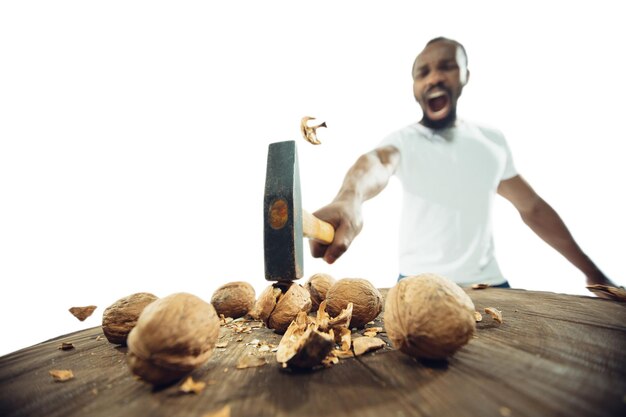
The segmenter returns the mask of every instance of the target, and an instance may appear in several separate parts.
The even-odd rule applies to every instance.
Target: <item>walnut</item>
[[[311,300],[309,292],[302,286],[296,283],[290,282],[288,283],[276,283],[269,286],[261,293],[252,311],[249,313],[252,318],[262,320],[268,328],[274,329],[277,334],[283,334],[300,311],[309,312],[311,308]]]
[[[340,314],[342,310],[346,308],[349,302],[353,304],[351,319],[351,326],[361,328],[378,316],[382,310],[383,300],[380,293],[369,281],[359,278],[344,278],[337,281],[328,291],[326,296],[327,310],[331,316],[336,316]]]
[[[327,274],[323,273],[318,273],[311,276],[305,284],[304,286],[309,292],[311,297],[312,305],[311,311],[317,311],[321,302],[325,300],[327,292],[330,287],[336,283],[336,280],[331,276]]]
[[[226,317],[230,317],[234,319],[245,316],[253,307],[255,303],[256,297],[255,291],[251,284],[241,281],[234,281],[221,286],[214,292],[211,299],[211,303],[216,310],[217,314]]]
[[[167,385],[179,379],[207,362],[213,350],[219,334],[220,322],[213,306],[196,296],[188,293],[177,293],[154,301],[145,308],[127,338],[128,350],[127,360],[131,372],[155,386]]]
[[[394,347],[413,357],[431,359],[443,359],[452,355],[470,340],[475,330],[475,308],[469,296],[456,284],[447,278],[434,274],[422,274],[401,279],[388,293],[385,306],[384,322],[387,334]]]
[[[103,313],[102,324],[103,333],[109,342],[115,344],[125,345],[129,333],[135,325],[140,315],[146,306],[159,298],[150,293],[142,292],[132,294],[126,297],[121,298],[105,309]]]

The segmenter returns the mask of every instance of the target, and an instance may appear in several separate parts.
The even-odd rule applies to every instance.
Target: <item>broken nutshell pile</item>
[[[254,319],[262,320],[268,328],[273,329],[276,333],[283,334],[300,312],[308,313],[311,308],[311,299],[308,291],[302,286],[296,283],[291,282],[289,283],[278,283],[268,286],[259,296],[254,307],[249,314]]]

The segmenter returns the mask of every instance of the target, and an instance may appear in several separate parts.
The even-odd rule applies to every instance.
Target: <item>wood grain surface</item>
[[[199,416],[211,416],[217,412],[233,416],[474,416],[626,416],[626,304],[596,298],[540,292],[488,288],[484,290],[468,290],[477,310],[483,312],[485,307],[495,307],[503,312],[504,322],[499,324],[486,315],[477,326],[476,337],[446,362],[417,361],[392,348],[384,333],[378,335],[389,344],[384,349],[355,358],[343,359],[332,367],[306,372],[297,372],[281,369],[273,352],[260,353],[257,341],[277,346],[281,336],[264,327],[254,327],[242,333],[232,326],[221,328],[220,342],[227,345],[216,350],[206,365],[192,373],[192,377],[207,384],[199,394],[182,394],[179,383],[157,390],[132,376],[126,365],[126,349],[109,343],[99,327],[73,333],[0,357],[0,416]],[[65,382],[56,382],[48,372],[54,369],[71,369],[75,377]],[[247,354],[266,360],[263,366],[238,369],[238,365]],[[75,349],[59,350],[62,342],[72,343]],[[371,326],[383,326],[382,315]]]

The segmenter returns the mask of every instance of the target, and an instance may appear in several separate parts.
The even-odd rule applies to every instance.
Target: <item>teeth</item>
[[[426,97],[427,99],[431,99],[446,95],[446,93],[445,92],[441,90],[436,90],[438,91],[433,91],[427,94]]]

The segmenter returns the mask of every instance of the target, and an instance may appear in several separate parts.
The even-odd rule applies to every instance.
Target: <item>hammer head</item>
[[[301,199],[298,161],[295,141],[286,141],[269,144],[263,209],[264,213],[264,239],[265,279],[271,281],[293,281],[303,276],[303,240]]]

